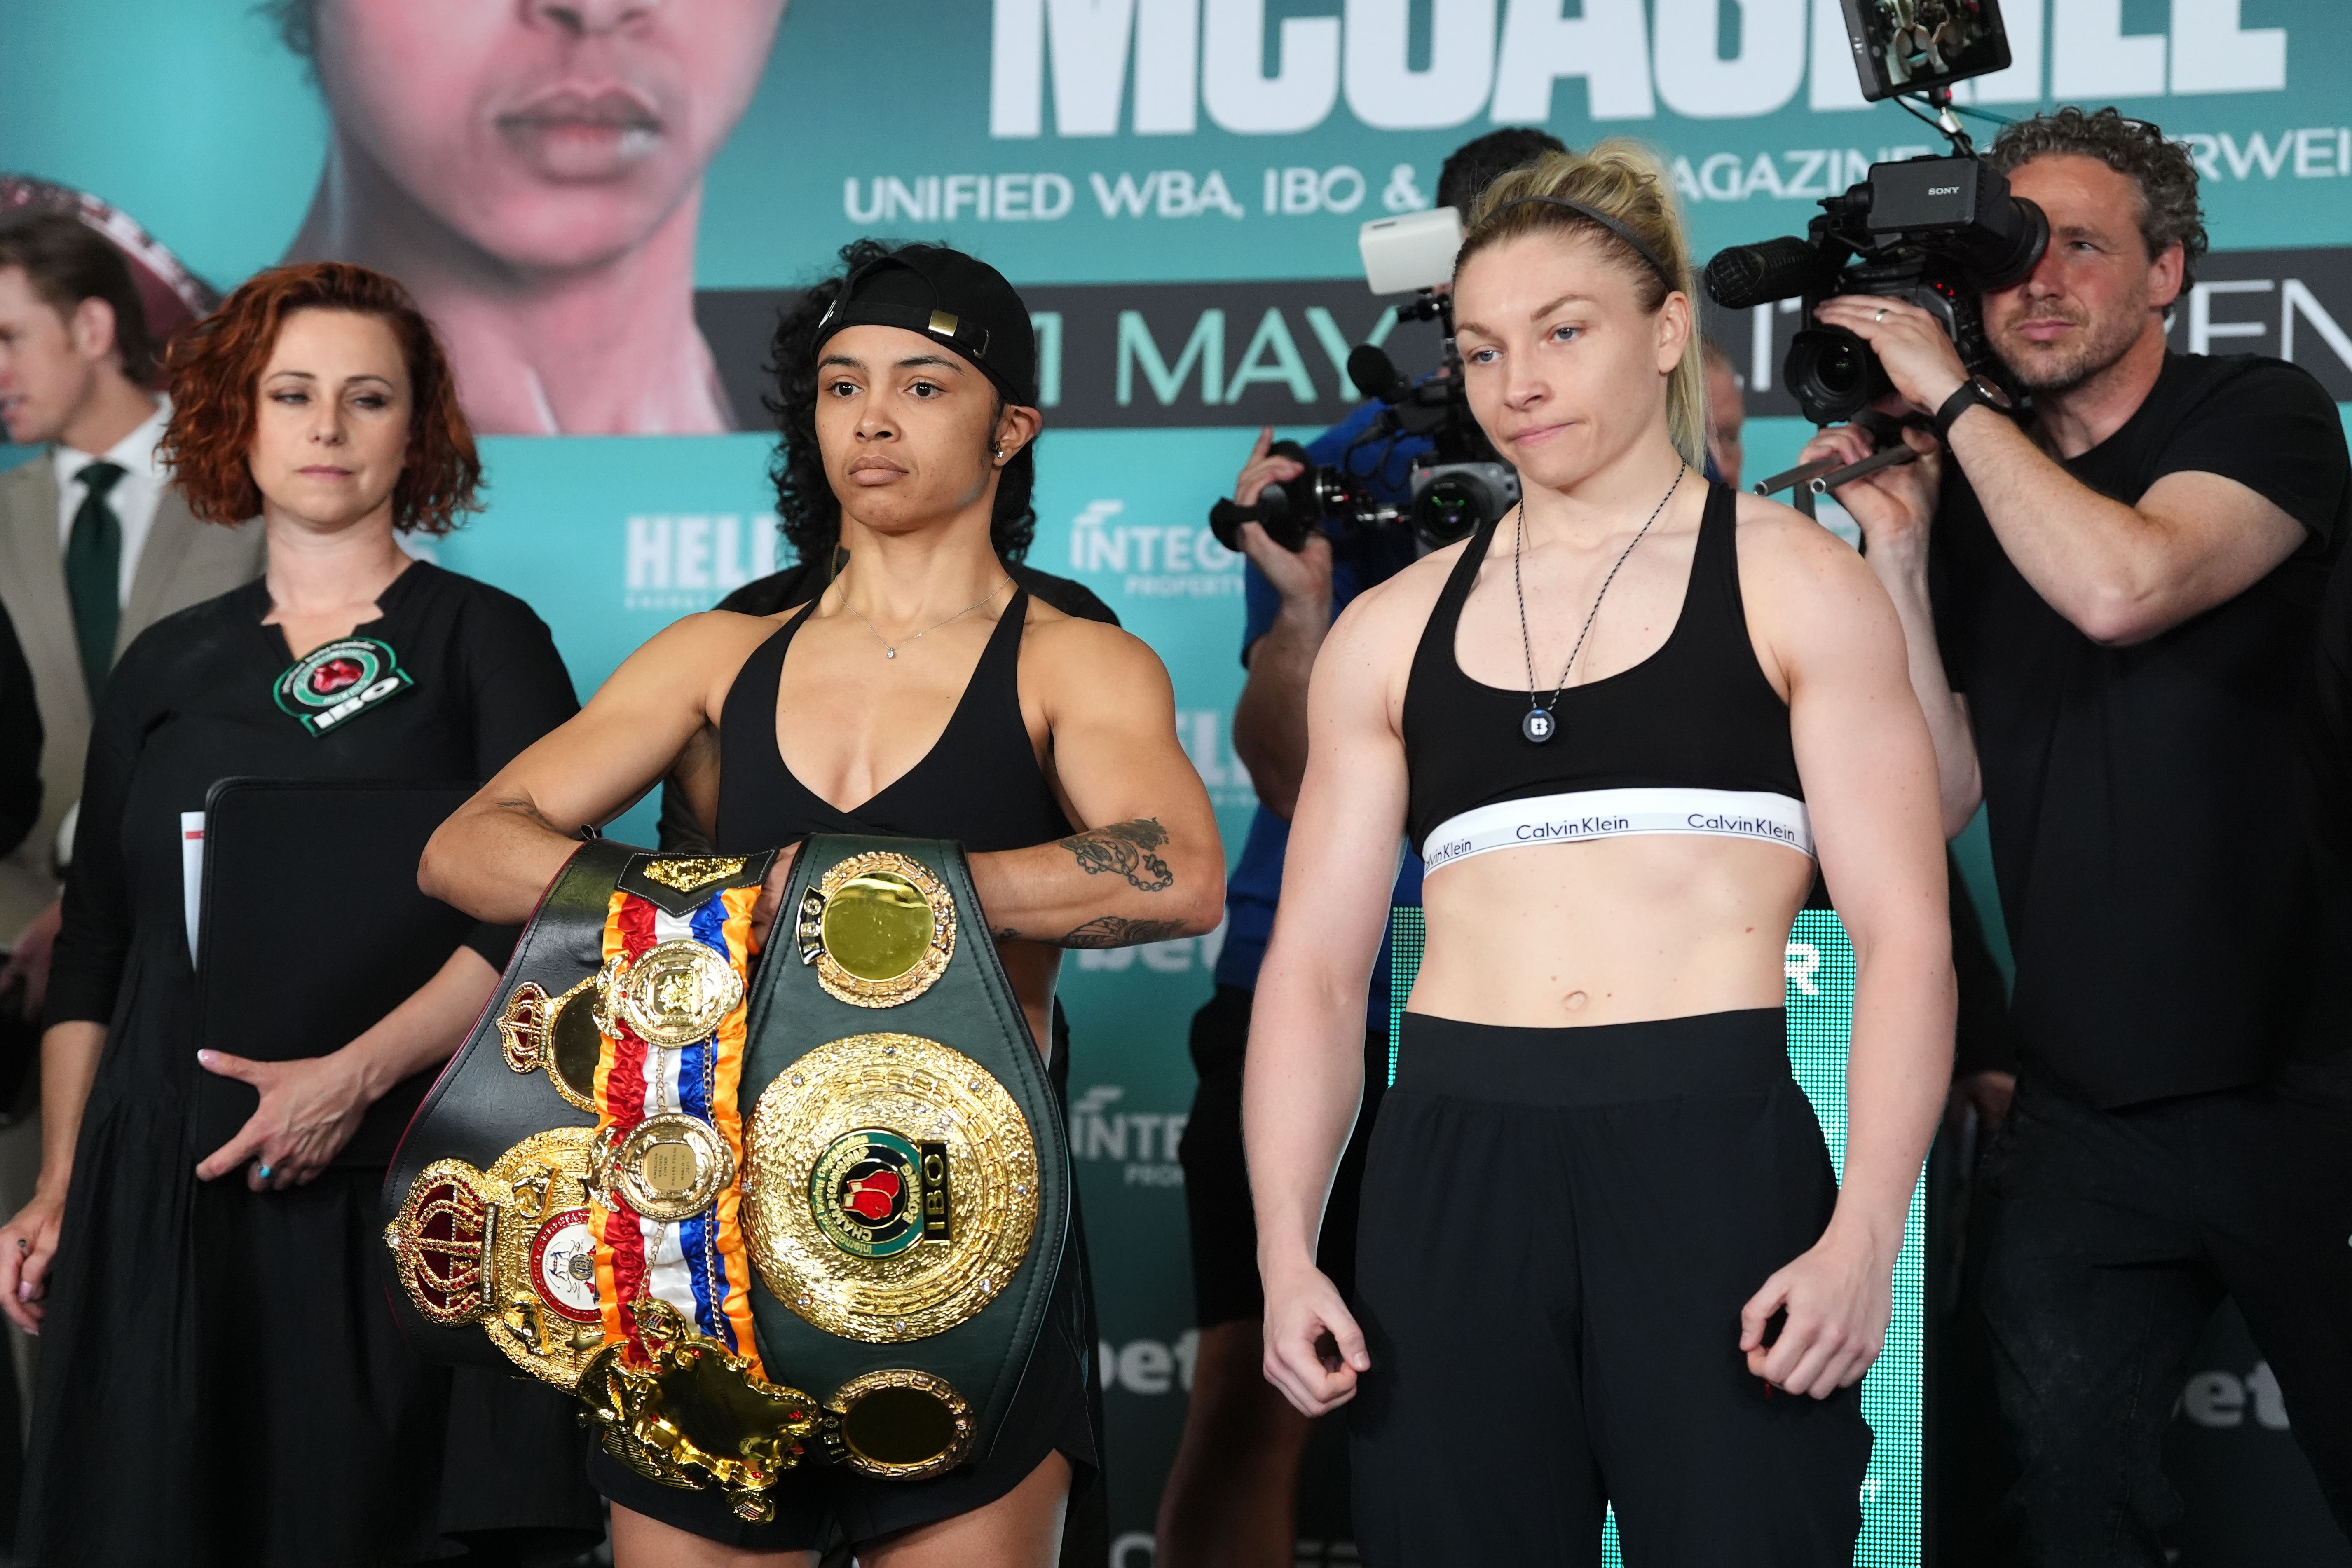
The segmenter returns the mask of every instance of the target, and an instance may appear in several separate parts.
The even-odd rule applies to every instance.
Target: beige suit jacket
[[[79,793],[92,717],[68,604],[59,538],[55,468],[45,453],[0,475],[0,598],[13,621],[31,669],[45,734],[42,761],[44,796],[41,820],[21,847],[0,861],[0,944],[6,944],[58,892],[54,857],[58,828]],[[200,523],[173,489],[166,489],[137,563],[115,650],[117,658],[136,636],[164,616],[231,590],[261,574],[264,532],[257,519],[231,529]]]

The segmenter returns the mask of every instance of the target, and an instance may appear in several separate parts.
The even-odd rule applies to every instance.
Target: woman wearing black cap
[[[1003,558],[1032,528],[1030,446],[1038,432],[1033,337],[1025,305],[995,270],[954,250],[909,246],[856,268],[811,341],[779,345],[779,403],[785,417],[778,498],[794,535],[846,562],[819,596],[775,617],[710,612],[673,625],[625,662],[579,716],[513,762],[436,836],[423,866],[426,888],[481,918],[524,920],[572,851],[580,826],[610,820],[661,779],[675,776],[721,853],[746,853],[828,832],[959,839],[1034,1038],[1046,1043],[1062,948],[1118,946],[1210,930],[1223,902],[1223,856],[1206,793],[1176,740],[1170,679],[1150,649],[1124,631],[1054,611],[1009,579]],[[1076,1328],[1075,1289],[1063,1289],[992,1455],[935,1481],[886,1482],[814,1471],[790,1473],[774,1492],[772,1522],[745,1524],[718,1494],[660,1488],[599,1456],[593,1477],[611,1500],[620,1563],[742,1563],[741,1549],[802,1555],[845,1536],[869,1568],[1054,1563],[1067,1496],[1097,1463],[1085,1405],[1087,1337]],[[792,856],[781,857],[755,924],[770,918]]]

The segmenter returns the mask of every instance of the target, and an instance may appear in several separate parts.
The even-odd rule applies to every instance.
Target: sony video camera
[[[1812,321],[1818,304],[1839,294],[1895,299],[1921,307],[1939,320],[1970,372],[2003,377],[1982,329],[1981,293],[2013,286],[2030,274],[2048,245],[2047,219],[2035,204],[2011,195],[2004,176],[1978,161],[1950,110],[1950,84],[2007,67],[2011,59],[1996,0],[1843,0],[1846,25],[1866,100],[1919,93],[1937,113],[1934,122],[1952,142],[1952,153],[1874,164],[1865,181],[1823,201],[1804,238],[1788,237],[1723,250],[1706,268],[1704,284],[1717,305],[1736,310],[1793,297],[1801,299],[1803,322],[1784,360],[1784,380],[1806,417],[1818,426],[1851,420],[1889,388],[1884,370],[1864,341],[1848,331]]]
[[[1483,522],[1498,519],[1519,499],[1517,473],[1500,458],[1468,411],[1448,299],[1436,290],[1449,281],[1464,232],[1456,209],[1444,207],[1364,224],[1359,237],[1368,283],[1375,295],[1415,291],[1418,298],[1396,309],[1397,321],[1439,321],[1443,333],[1442,369],[1417,382],[1402,375],[1381,348],[1360,344],[1349,355],[1347,373],[1359,392],[1384,405],[1337,468],[1316,466],[1297,442],[1278,442],[1269,450],[1299,463],[1305,471],[1290,480],[1268,485],[1253,507],[1221,499],[1211,510],[1210,527],[1229,549],[1238,549],[1241,524],[1257,521],[1276,542],[1292,552],[1302,548],[1312,528],[1328,521],[1360,526],[1409,525],[1433,548],[1461,539]],[[1412,461],[1407,502],[1402,507],[1376,499],[1354,470],[1357,451],[1383,449],[1402,437],[1423,437],[1432,446]]]
[[[1824,200],[1804,239],[1790,237],[1725,249],[1708,262],[1704,285],[1717,305],[1735,310],[1798,296],[1807,323],[1821,302],[1840,294],[1894,299],[1922,307],[1939,321],[1971,373],[2000,374],[1984,331],[1979,296],[2021,282],[2040,260],[2048,240],[2047,219],[2036,205],[2011,195],[2004,176],[1969,155],[1953,154],[1872,165],[1867,180]],[[1812,424],[1829,425],[1852,419],[1889,388],[1885,371],[1865,342],[1844,329],[1812,323],[1797,331],[1784,362],[1784,383]]]

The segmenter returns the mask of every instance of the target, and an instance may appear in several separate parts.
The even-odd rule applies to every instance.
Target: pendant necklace
[[[1520,565],[1525,529],[1523,501],[1519,504],[1515,529],[1513,568],[1528,679],[1529,709],[1519,724],[1524,737],[1529,743],[1545,744],[1556,734],[1557,723],[1553,712],[1612,582],[1678,488],[1685,466],[1678,464],[1675,477],[1657,506],[1617,559],[1603,582],[1573,647],[1555,691],[1548,701],[1538,701]]]
[[[888,642],[869,619],[850,604],[845,588],[844,605],[859,619],[883,646],[886,658],[895,659],[898,649],[981,607],[993,599],[1003,587],[1011,584],[1013,580],[1007,574],[981,599],[940,621],[894,644]]]

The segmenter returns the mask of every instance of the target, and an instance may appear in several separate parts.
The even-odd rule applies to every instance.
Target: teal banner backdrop
[[[489,511],[434,553],[526,597],[552,627],[583,696],[653,632],[779,564],[760,385],[777,303],[857,235],[942,239],[989,258],[1028,292],[1039,326],[1045,413],[1033,564],[1085,582],[1161,654],[1175,680],[1181,735],[1237,850],[1255,800],[1230,741],[1243,621],[1243,565],[1204,527],[1261,423],[1310,436],[1350,405],[1341,365],[1352,342],[1381,338],[1409,370],[1436,353],[1429,328],[1400,327],[1361,282],[1354,239],[1363,221],[1430,205],[1445,153],[1498,124],[1542,124],[1573,146],[1620,134],[1654,144],[1674,174],[1699,251],[1791,232],[1874,161],[1941,149],[1933,132],[1893,105],[1862,103],[1836,0],[0,0],[0,169],[100,197],[216,289],[288,257],[359,259],[403,277],[447,335],[490,468]],[[2186,142],[2202,172],[2215,253],[2172,322],[2179,348],[2285,354],[2352,400],[2352,26],[2341,0],[2007,0],[2013,67],[1960,93],[1982,116],[2016,117],[2058,102],[2116,103]],[[1179,1149],[1193,1084],[1184,1038],[1220,945],[1217,935],[1070,956],[1063,989],[1076,1027],[1071,1125],[1101,1298],[1116,1568],[1147,1568],[1157,1491],[1181,1422],[1192,1361]],[[1786,465],[1806,431],[1777,382],[1792,310],[1707,315],[1747,381],[1748,479]],[[1301,1523],[1300,1563],[1354,1561],[1339,1501],[1318,1492]],[[2199,1421],[2196,1452],[2278,1436],[2268,1419]],[[652,812],[641,805],[614,831],[646,842]],[[2260,1387],[2235,1348],[2234,1387]]]

